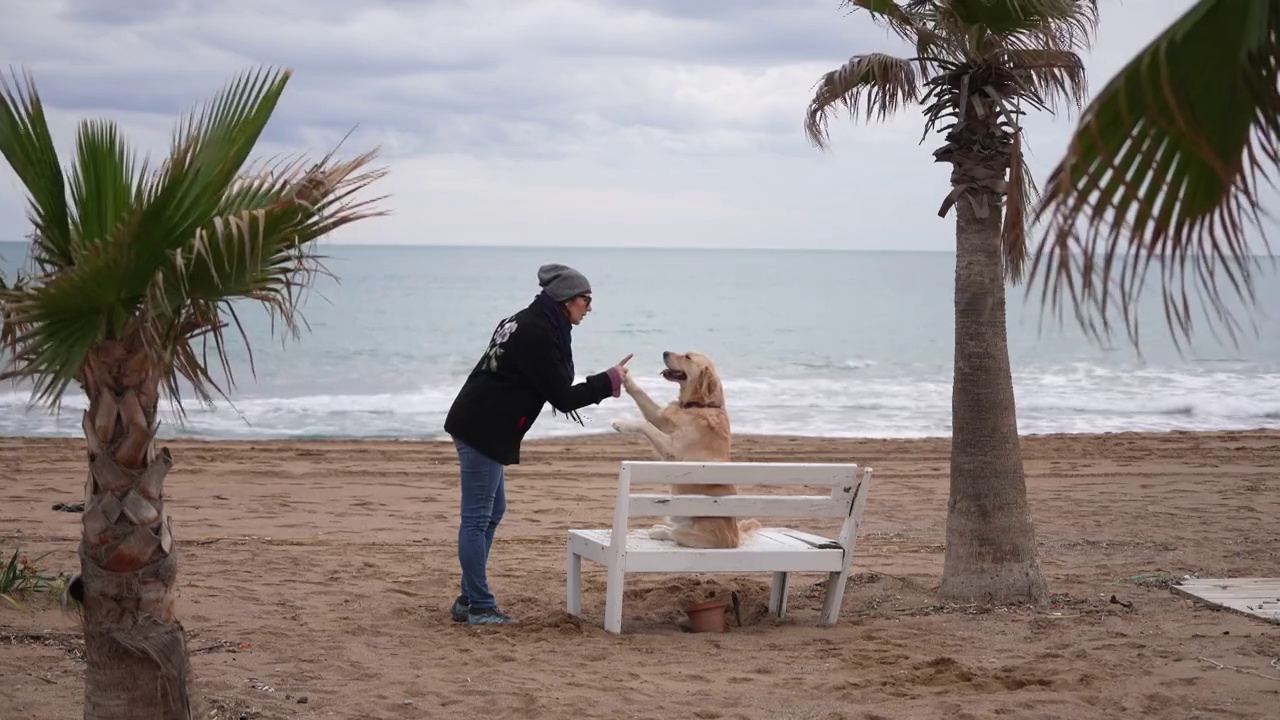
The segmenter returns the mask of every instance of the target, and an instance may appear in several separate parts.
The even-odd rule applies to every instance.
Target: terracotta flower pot
[[[688,606],[685,610],[690,622],[693,632],[723,633],[726,627],[725,616],[726,602],[722,600],[712,600]]]

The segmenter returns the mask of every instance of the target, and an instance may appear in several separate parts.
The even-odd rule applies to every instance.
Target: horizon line
[[[609,245],[567,245],[563,244],[531,245],[493,243],[468,244],[444,243],[345,242],[333,240],[319,240],[328,244],[347,247],[369,247],[388,248],[421,247],[453,249],[469,249],[474,248],[497,249],[536,250],[548,249],[557,250],[696,250],[807,252],[899,252],[922,253],[953,253],[954,249],[890,248],[801,247],[770,246],[760,247],[735,247],[696,245],[682,245],[678,246],[617,244]]]
[[[669,246],[659,245],[566,245],[562,244],[530,245],[491,243],[464,244],[454,243],[414,243],[343,241],[328,239],[317,239],[314,243],[346,247],[399,248],[480,249],[555,250],[678,250],[802,252],[892,252],[915,253],[954,253],[954,249],[890,248],[801,247],[770,246],[764,247],[734,247],[695,245]],[[0,240],[0,244],[29,245],[29,240]]]
[[[907,248],[789,247],[768,246],[764,247],[734,247],[695,245],[669,246],[657,245],[571,245],[556,244],[540,245],[526,245],[491,243],[465,244],[451,243],[414,243],[343,241],[322,238],[312,241],[319,246],[323,244],[344,247],[389,248],[476,249],[524,250],[645,250],[668,251],[703,251],[809,253],[892,253],[915,254],[955,254],[955,248],[941,249]],[[1249,252],[1247,258],[1280,260],[1280,253],[1272,252]],[[0,240],[0,245],[31,245],[29,240]],[[1120,252],[1122,256],[1130,253]]]

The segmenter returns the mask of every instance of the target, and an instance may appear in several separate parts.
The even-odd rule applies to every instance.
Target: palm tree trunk
[[[1027,500],[1007,342],[1004,281],[1001,254],[1001,214],[996,194],[977,189],[969,191],[988,204],[989,212],[981,218],[967,196],[956,202],[957,246],[954,307],[955,322],[951,465],[942,597],[958,602],[1043,602],[1047,591],[1037,557],[1035,535]]]
[[[85,720],[190,720],[190,672],[183,628],[175,617],[173,588],[178,568],[178,554],[168,518],[164,514],[163,483],[173,462],[167,448],[157,453],[154,446],[160,377],[136,338],[131,341],[106,340],[94,351],[80,379],[90,401],[84,420],[89,466],[80,550],[81,570],[78,598],[82,604],[86,663],[84,709]]]

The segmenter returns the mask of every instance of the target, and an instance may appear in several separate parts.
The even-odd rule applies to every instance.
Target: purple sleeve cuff
[[[622,384],[621,374],[616,367],[611,367],[606,371],[611,383],[611,391],[612,397],[619,397]]]

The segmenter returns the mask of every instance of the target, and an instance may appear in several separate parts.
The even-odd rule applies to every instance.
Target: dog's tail
[[[738,520],[738,529],[740,534],[743,538],[748,537],[762,528],[761,522],[753,518],[749,518],[747,519]]]

